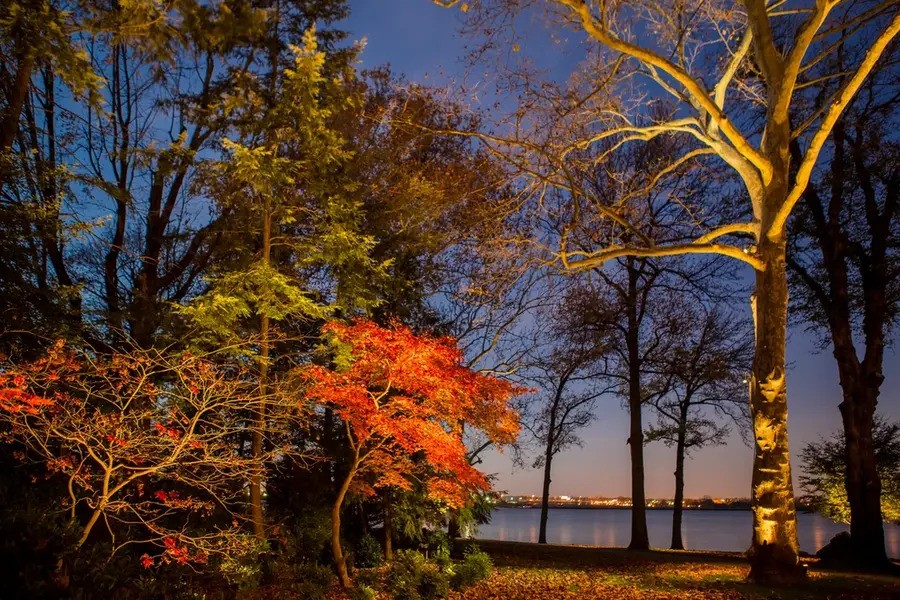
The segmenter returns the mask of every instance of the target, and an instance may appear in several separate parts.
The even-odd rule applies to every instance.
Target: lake
[[[629,543],[631,511],[627,509],[574,509],[558,508],[549,510],[547,535],[549,544],[625,547]],[[687,510],[683,515],[683,540],[686,548],[698,550],[744,551],[750,546],[752,515],[750,511]],[[493,512],[490,524],[479,526],[476,537],[509,541],[537,542],[540,510],[532,508],[497,508]],[[833,536],[842,531],[849,530],[849,526],[836,523],[817,514],[798,513],[798,536],[801,551],[814,553],[830,541]],[[647,521],[651,547],[669,548],[671,539],[672,510],[647,510]],[[885,524],[886,547],[889,557],[900,558],[900,526]]]

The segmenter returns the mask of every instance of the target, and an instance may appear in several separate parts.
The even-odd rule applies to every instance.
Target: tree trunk
[[[448,515],[448,531],[447,529],[448,536],[451,541],[461,537],[461,530],[458,511],[455,509],[450,509]]]
[[[385,499],[384,510],[384,525],[383,529],[384,539],[384,545],[383,549],[385,559],[389,561],[393,559],[392,539],[393,541],[393,527],[390,497],[389,496]]]
[[[263,447],[263,434],[266,424],[266,408],[264,400],[268,384],[267,380],[269,351],[268,344],[268,332],[269,326],[268,317],[261,316],[261,331],[262,335],[260,357],[260,392],[262,396],[256,418],[256,424],[252,433],[251,446],[251,453],[254,460],[254,471],[251,475],[250,490],[251,520],[252,519],[254,535],[261,541],[266,540],[262,496],[263,467],[262,463]]]
[[[0,187],[5,186],[8,182],[12,160],[11,153],[12,145],[19,130],[19,122],[21,114],[30,85],[32,72],[35,60],[34,52],[29,46],[28,40],[21,39],[16,41],[18,45],[25,47],[19,49],[19,60],[15,75],[6,95],[6,107],[0,120]]]
[[[646,519],[646,506],[645,502],[642,409],[640,341],[637,303],[638,299],[637,286],[639,274],[630,262],[628,272],[629,276],[628,296],[626,307],[628,322],[627,342],[629,378],[628,402],[630,422],[630,433],[628,441],[630,449],[632,485],[631,538],[628,550],[649,550],[649,540]]]
[[[788,437],[785,355],[788,295],[785,265],[785,239],[771,240],[763,235],[758,252],[765,265],[765,271],[756,271],[756,285],[753,302],[756,340],[750,387],[750,401],[755,439],[751,500],[754,519],[749,579],[757,581],[795,580],[805,577],[805,571],[799,563],[795,505],[792,484]]]
[[[884,546],[884,532],[880,500],[881,484],[875,461],[872,434],[872,423],[883,378],[884,333],[887,319],[885,292],[888,280],[885,256],[891,224],[890,213],[866,212],[872,238],[870,256],[860,262],[867,266],[861,280],[863,293],[864,360],[860,362],[854,340],[851,309],[848,238],[843,229],[842,210],[848,201],[845,186],[847,178],[845,146],[847,139],[844,123],[840,120],[833,129],[834,154],[831,161],[831,192],[827,207],[813,186],[804,192],[804,200],[813,216],[814,235],[820,249],[828,286],[819,294],[819,303],[827,316],[843,397],[840,405],[845,443],[845,487],[851,515],[851,534],[850,555],[845,558],[850,566],[874,569],[890,565]],[[867,172],[863,148],[852,144],[857,176],[864,177]],[[792,146],[793,156],[800,157],[799,143]],[[889,189],[886,202],[892,202]],[[869,197],[871,187],[864,186]]]
[[[878,388],[872,388],[864,382],[857,381],[849,399],[846,391],[844,401],[840,404],[845,438],[845,483],[850,510],[851,555],[849,559],[854,566],[874,570],[886,567],[889,563],[885,550],[883,520],[881,509],[881,481],[877,471],[872,431]]]
[[[545,454],[541,509],[539,531],[539,537],[538,544],[547,544],[547,525],[549,509],[549,498],[551,479],[552,448],[553,442],[552,435],[549,435]],[[551,430],[552,428],[553,418],[551,415]]]
[[[683,550],[684,546],[682,538],[682,524],[684,489],[684,470],[686,426],[687,415],[685,410],[682,410],[682,420],[679,426],[678,438],[676,448],[675,491],[673,505],[673,520],[671,549],[679,550]]]
[[[260,401],[251,443],[251,453],[254,460],[254,471],[251,476],[250,491],[251,516],[253,524],[254,535],[261,541],[266,540],[262,496],[262,489],[263,467],[262,463],[264,432],[266,428],[266,398],[268,391],[268,369],[270,346],[269,334],[270,324],[268,314],[262,313],[260,317]],[[267,195],[264,199],[262,260],[265,265],[269,265],[271,257],[271,211],[270,200]]]
[[[349,575],[346,563],[346,558],[342,551],[340,539],[341,517],[341,512],[342,504],[354,476],[359,465],[358,455],[352,465],[338,492],[337,496],[332,507],[332,530],[331,541],[333,556],[341,585],[345,589],[349,589],[352,585]]]
[[[85,525],[82,531],[82,534],[79,539],[75,544],[75,549],[77,550],[81,548],[88,539],[95,524],[96,524],[103,512],[105,506],[98,506],[92,513],[88,521]]]

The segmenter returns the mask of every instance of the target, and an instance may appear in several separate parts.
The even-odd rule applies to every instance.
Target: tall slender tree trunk
[[[671,549],[683,550],[684,546],[682,538],[682,526],[684,491],[684,473],[686,426],[687,414],[686,407],[683,406],[676,447],[675,491],[673,505],[673,519]]]
[[[759,581],[794,580],[805,576],[805,571],[799,563],[795,504],[792,486],[788,436],[785,358],[788,294],[785,264],[785,241],[783,235],[774,240],[763,235],[757,251],[765,264],[765,270],[756,272],[756,284],[753,302],[756,341],[750,387],[750,400],[755,439],[751,497],[754,518],[749,579]],[[763,231],[767,231],[768,223],[763,222]]]
[[[549,510],[549,500],[551,480],[551,470],[553,454],[553,447],[554,441],[552,433],[555,427],[555,410],[551,416],[550,431],[545,452],[544,465],[542,496],[538,543],[543,544],[547,544],[547,526]]]
[[[256,417],[256,423],[252,433],[251,446],[251,454],[254,460],[254,471],[251,475],[250,490],[251,520],[252,519],[254,535],[261,541],[266,540],[262,495],[263,466],[262,461],[264,437],[264,432],[266,428],[266,404],[265,399],[268,393],[268,373],[270,346],[270,324],[268,315],[263,312],[260,316],[260,373],[259,377],[260,397],[259,407]],[[271,258],[271,212],[270,201],[267,196],[264,201],[262,261],[265,265],[269,265]]]
[[[628,274],[629,278],[626,308],[628,323],[627,343],[629,378],[628,402],[630,422],[630,434],[628,440],[630,446],[632,503],[631,518],[631,538],[628,549],[635,550],[649,550],[649,539],[646,518],[646,502],[645,498],[642,411],[641,368],[639,325],[638,318],[638,294],[637,287],[639,274],[629,262]]]
[[[384,543],[383,550],[385,559],[389,561],[393,559],[393,545],[392,547],[394,533],[393,528],[393,520],[391,500],[389,492],[384,502],[384,525],[383,529],[384,539]]]
[[[13,143],[19,130],[19,121],[28,92],[35,60],[34,52],[27,39],[13,40],[20,46],[25,46],[18,49],[19,58],[15,76],[10,84],[6,97],[6,107],[0,119],[0,187],[6,186],[10,172],[11,158],[10,154]]]
[[[351,467],[338,492],[332,507],[332,522],[331,541],[333,556],[341,585],[345,589],[349,589],[352,585],[349,575],[346,562],[346,558],[342,550],[340,539],[341,521],[341,512],[342,504],[354,476],[359,465],[359,456],[358,451],[351,466]]]
[[[453,541],[461,537],[460,510],[452,507],[448,512],[447,534],[452,546]],[[461,420],[458,422],[459,428],[459,438],[461,443],[464,443],[465,435],[465,421]],[[477,460],[477,450],[474,455],[467,452],[467,459],[471,464],[473,460]]]

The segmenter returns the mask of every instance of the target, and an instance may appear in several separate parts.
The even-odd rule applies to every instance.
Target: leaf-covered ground
[[[774,598],[797,599],[883,599],[900,598],[900,581],[884,579],[879,581],[868,578],[837,577],[814,573],[810,583],[802,587],[765,588],[744,583],[746,568],[737,566],[697,564],[693,565],[659,565],[643,569],[603,568],[574,569],[561,567],[498,567],[489,579],[461,592],[451,594],[451,600],[572,600],[595,599],[626,600],[636,599],[659,600],[692,599],[726,600]]]
[[[450,594],[451,600],[566,600],[601,599],[620,600],[769,599],[900,599],[900,577],[843,574],[820,571],[811,566],[809,583],[799,586],[762,587],[745,582],[748,565],[740,555],[727,553],[702,553],[659,551],[634,553],[623,550],[490,542],[479,542],[480,546],[492,555],[497,566],[490,578],[462,592]]]
[[[799,600],[900,600],[900,577],[837,573],[818,570],[814,561],[810,561],[810,580],[803,585],[767,587],[750,584],[745,581],[749,565],[740,554],[661,551],[640,552],[612,549],[554,546],[506,542],[481,541],[477,544],[493,557],[495,568],[490,578],[461,592],[451,592],[449,600],[749,600],[776,599]],[[384,593],[378,600],[390,600]]]

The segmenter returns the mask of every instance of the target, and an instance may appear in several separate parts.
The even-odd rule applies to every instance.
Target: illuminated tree
[[[799,559],[787,429],[785,354],[788,297],[785,258],[787,222],[804,193],[828,135],[900,28],[900,17],[893,3],[864,4],[827,0],[790,5],[752,0],[699,5],[677,1],[635,3],[613,0],[555,0],[546,3],[487,1],[463,4],[476,24],[481,17],[509,23],[518,12],[540,5],[595,44],[586,68],[567,89],[553,97],[557,127],[543,127],[538,139],[479,136],[500,154],[510,156],[537,182],[536,188],[556,187],[571,193],[573,219],[598,218],[631,233],[630,241],[586,249],[571,247],[564,231],[554,255],[565,269],[580,270],[596,267],[621,256],[653,257],[711,253],[733,258],[753,268],[756,286],[752,297],[756,346],[750,381],[752,414],[756,444],[752,483],[753,529],[751,579],[805,578]],[[681,218],[697,231],[689,238],[651,239],[631,219],[626,197],[582,204],[580,191],[569,178],[582,149],[609,142],[609,151],[590,158],[595,168],[602,168],[604,156],[628,144],[682,135],[693,142],[657,171],[647,175],[648,186],[664,186],[668,176],[714,155],[730,167],[741,181],[745,218],[735,218],[718,202],[699,210],[686,210]],[[811,77],[811,69],[850,43],[865,47],[853,64]],[[677,107],[670,117],[660,119],[644,110],[648,103],[666,100]],[[834,84],[819,98],[811,97],[824,80]],[[435,0],[447,6],[460,4],[459,0]],[[737,236],[749,237],[749,243],[739,243]]]
[[[161,351],[134,351],[106,357],[71,349],[59,342],[42,359],[22,366],[9,365],[0,375],[0,423],[3,427],[2,440],[10,445],[25,464],[42,467],[38,477],[63,478],[68,494],[62,503],[79,532],[76,549],[101,534],[97,528],[102,525],[113,552],[134,543],[157,546],[158,556],[143,555],[144,566],[160,563],[206,562],[213,555],[242,551],[243,504],[247,480],[261,457],[243,455],[234,441],[246,433],[245,417],[265,401],[279,416],[280,427],[297,426],[295,401],[271,390],[264,399],[244,368],[214,364],[208,357]],[[284,448],[273,448],[264,460],[286,453]],[[211,521],[209,528],[196,528],[197,517]]]
[[[336,114],[360,101],[359,95],[351,93],[352,75],[349,80],[326,76],[327,54],[319,49],[314,28],[304,34],[302,47],[294,47],[294,65],[277,79],[278,90],[267,103],[254,96],[234,100],[233,110],[246,125],[238,131],[247,145],[226,138],[222,142],[231,155],[216,165],[217,174],[210,186],[220,203],[235,213],[248,217],[240,229],[246,244],[234,249],[231,269],[208,278],[208,289],[180,311],[212,339],[234,343],[247,333],[247,317],[253,317],[258,322],[258,374],[261,396],[265,397],[272,378],[270,368],[275,329],[283,320],[324,317],[330,308],[340,307],[349,313],[369,305],[374,294],[361,281],[377,282],[380,269],[368,259],[374,240],[357,232],[360,219],[358,203],[352,192],[357,186],[342,175],[343,166],[352,154],[340,133],[330,125]],[[263,507],[263,468],[261,463],[251,477],[250,495],[255,533],[260,540],[265,539]],[[263,402],[252,433],[251,454],[261,457],[266,418]],[[332,269],[331,295],[325,289],[314,290],[306,274],[320,268]],[[332,295],[333,307],[314,298]],[[290,228],[299,222],[301,231]]]
[[[422,478],[428,496],[452,506],[464,504],[470,492],[488,487],[484,476],[468,462],[459,429],[465,423],[483,430],[495,441],[502,444],[513,441],[518,430],[517,414],[507,405],[510,398],[521,391],[510,383],[474,372],[462,366],[462,354],[451,339],[416,335],[406,327],[383,328],[365,320],[351,324],[329,323],[324,330],[335,351],[335,370],[313,365],[302,369],[299,374],[306,383],[306,394],[311,401],[332,408],[343,423],[352,458],[332,508],[332,548],[342,585],[348,588],[351,584],[340,540],[341,510],[344,501],[353,484],[362,493],[391,486],[411,490],[411,478]]]
[[[803,472],[800,477],[800,483],[806,495],[804,499],[811,507],[834,521],[852,524],[853,512],[848,498],[846,486],[845,436],[839,432],[829,438],[808,444],[800,451],[803,464]],[[873,428],[873,444],[876,466],[880,478],[884,483],[881,495],[880,512],[888,522],[900,523],[900,424],[890,422],[875,416]]]

